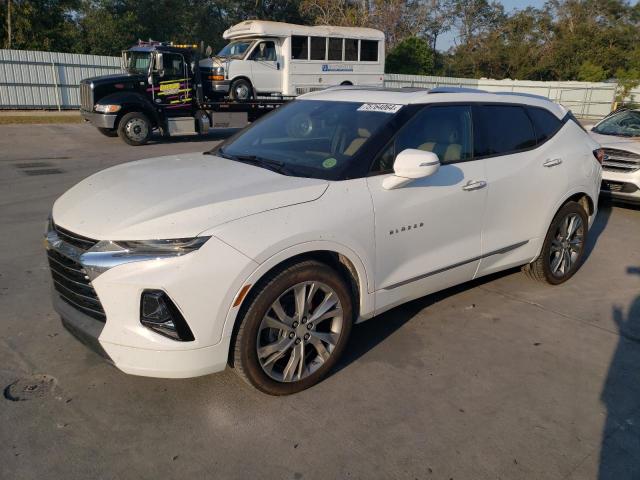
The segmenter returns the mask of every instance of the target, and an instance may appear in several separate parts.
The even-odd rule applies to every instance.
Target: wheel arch
[[[230,353],[234,342],[235,335],[245,312],[267,277],[294,264],[307,260],[315,260],[326,264],[335,270],[346,282],[350,287],[355,320],[373,317],[373,297],[367,286],[367,273],[364,265],[357,255],[344,247],[339,247],[328,245],[299,245],[285,250],[271,257],[257,268],[243,283],[234,296],[233,302],[230,306],[224,326],[223,337],[230,338]],[[317,242],[321,244],[326,242]]]

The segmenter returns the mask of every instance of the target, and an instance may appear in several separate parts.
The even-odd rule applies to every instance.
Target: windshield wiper
[[[226,153],[220,148],[216,151],[212,151],[204,152],[204,154],[213,155],[217,155],[227,159],[235,160],[241,162],[246,163],[271,170],[284,175],[291,175],[291,172],[286,167],[284,162],[270,159],[254,155],[234,155]]]

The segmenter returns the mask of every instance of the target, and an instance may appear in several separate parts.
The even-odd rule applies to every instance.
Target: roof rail
[[[474,88],[456,87],[435,87],[428,91],[429,94],[444,93],[490,93],[484,90]]]
[[[549,98],[541,95],[533,94],[522,92],[513,92],[510,91],[506,92],[492,92],[498,95],[506,95],[519,96],[550,101],[551,101]]]

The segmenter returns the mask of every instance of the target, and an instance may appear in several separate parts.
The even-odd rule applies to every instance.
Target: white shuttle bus
[[[384,77],[385,44],[383,31],[367,28],[324,26],[306,26],[268,21],[248,20],[235,25],[224,32],[223,37],[230,42],[214,57],[201,61],[201,65],[212,68],[211,80],[216,94],[236,100],[248,100],[257,96],[272,95],[294,96],[336,85],[382,86]]]

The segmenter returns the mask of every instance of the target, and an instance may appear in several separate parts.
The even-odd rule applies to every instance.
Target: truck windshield
[[[238,58],[242,58],[251,44],[252,44],[252,41],[233,41],[225,46],[218,54],[217,56],[221,57]]]
[[[125,54],[126,68],[127,72],[137,74],[148,74],[149,65],[151,60],[151,54],[148,52],[127,51]]]
[[[601,122],[597,126],[592,129],[593,132],[606,135],[636,137],[640,136],[640,111],[628,110],[612,115]]]
[[[243,161],[267,168],[277,166],[281,173],[294,176],[338,180],[345,178],[344,174],[362,152],[370,138],[374,137],[379,130],[390,122],[401,109],[401,105],[332,101],[308,100],[295,100],[281,107],[228,140],[212,153],[228,159]],[[369,158],[363,161],[374,160]]]

